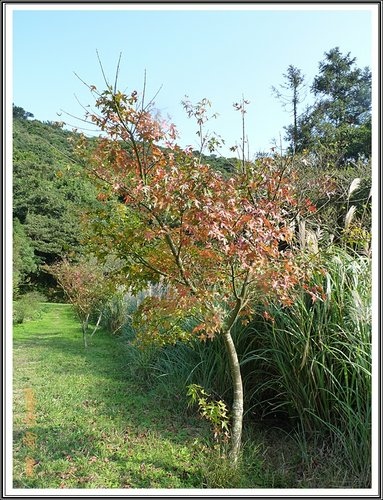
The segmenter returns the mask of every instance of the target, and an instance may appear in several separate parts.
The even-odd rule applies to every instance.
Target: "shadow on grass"
[[[154,389],[146,391],[135,381],[130,378],[126,354],[127,344],[120,338],[113,337],[100,330],[90,339],[88,348],[84,348],[80,326],[71,308],[67,306],[51,305],[40,319],[23,325],[15,330],[14,346],[17,350],[15,371],[18,372],[17,355],[27,364],[29,355],[38,361],[30,366],[29,384],[36,389],[37,425],[31,430],[36,436],[35,457],[39,464],[36,469],[44,471],[50,486],[64,474],[68,461],[105,458],[104,468],[113,463],[117,469],[115,482],[119,484],[142,484],[151,487],[144,473],[144,468],[161,469],[161,473],[155,470],[155,474],[165,474],[165,478],[159,479],[158,488],[169,474],[170,487],[184,480],[191,486],[193,481],[189,457],[185,456],[184,464],[176,456],[180,449],[193,448],[193,442],[207,428],[198,420],[179,413],[173,399],[161,399]],[[15,435],[15,449],[17,453],[19,470],[15,475],[15,485],[26,484],[29,488],[40,487],[44,480],[40,479],[40,486],[33,480],[25,482],[22,476],[22,462],[27,450],[23,442],[27,429],[22,425]],[[129,457],[132,450],[138,450],[134,459]],[[126,472],[129,459],[131,471],[130,477]],[[160,456],[166,447],[168,455]],[[23,389],[23,377],[18,382]],[[83,471],[84,478],[88,472]]]

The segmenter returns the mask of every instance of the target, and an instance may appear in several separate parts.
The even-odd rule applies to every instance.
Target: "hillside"
[[[14,121],[13,136],[13,209],[15,254],[20,256],[19,267],[15,271],[20,273],[22,281],[27,275],[40,282],[43,278],[38,271],[38,265],[52,262],[65,253],[70,253],[78,247],[81,239],[79,216],[85,207],[91,207],[95,202],[94,188],[80,174],[79,168],[73,161],[72,147],[69,140],[73,134],[54,125],[17,117]]]

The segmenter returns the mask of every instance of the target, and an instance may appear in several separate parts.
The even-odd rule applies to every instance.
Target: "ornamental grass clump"
[[[371,261],[367,257],[349,254],[343,250],[334,248],[323,261],[323,271],[315,273],[312,278],[312,286],[323,287],[324,297],[316,300],[303,291],[289,308],[274,307],[270,309],[270,321],[264,332],[261,350],[255,352],[254,356],[264,361],[265,370],[271,375],[265,386],[274,397],[271,407],[274,411],[283,411],[309,434],[319,433],[326,434],[343,449],[345,458],[357,473],[368,472],[370,466],[371,420]]]

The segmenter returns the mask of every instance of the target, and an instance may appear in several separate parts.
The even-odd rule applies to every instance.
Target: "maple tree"
[[[99,254],[112,254],[125,261],[124,280],[136,291],[149,282],[161,282],[163,293],[145,298],[135,315],[138,342],[144,345],[155,342],[160,345],[196,337],[204,341],[223,336],[233,385],[233,401],[231,411],[231,459],[236,464],[240,452],[243,414],[243,387],[239,360],[231,332],[238,323],[249,321],[257,304],[275,299],[286,306],[293,303],[293,291],[304,277],[304,267],[297,261],[291,248],[280,252],[279,242],[292,242],[294,232],[288,220],[305,210],[314,210],[308,201],[302,209],[298,204],[291,171],[271,158],[264,158],[256,164],[242,162],[235,175],[226,180],[190,152],[176,145],[177,133],[174,125],[162,121],[153,114],[152,103],[146,105],[136,91],[126,95],[109,86],[101,93],[93,86],[89,87],[95,98],[97,112],[88,112],[85,117],[100,128],[103,134],[90,146],[84,135],[75,147],[85,167],[99,188],[98,199],[104,202],[104,209],[93,214],[89,223],[93,231],[92,241]]]
[[[42,266],[43,269],[53,275],[73,306],[81,322],[84,345],[87,348],[87,336],[90,318],[91,314],[98,312],[98,319],[94,333],[98,326],[101,319],[102,311],[102,307],[113,292],[113,286],[110,280],[107,280],[102,268],[95,259],[83,259],[76,262],[70,262],[66,257],[63,260],[54,264]]]

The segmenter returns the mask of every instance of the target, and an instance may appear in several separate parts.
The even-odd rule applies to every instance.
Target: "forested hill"
[[[94,189],[83,177],[72,175],[76,167],[71,159],[72,155],[72,148],[69,140],[71,133],[62,129],[56,125],[33,120],[28,112],[14,113],[13,132],[13,221],[14,243],[14,267],[15,281],[22,283],[27,275],[35,279],[39,264],[52,262],[62,255],[69,253],[78,246],[81,235],[78,215],[85,207],[95,203]]]

